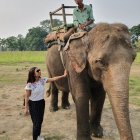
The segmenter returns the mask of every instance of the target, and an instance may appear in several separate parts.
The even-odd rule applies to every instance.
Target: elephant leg
[[[84,83],[88,83],[88,81],[87,76],[83,73],[82,73],[79,75],[74,72],[71,72],[69,77],[70,84],[71,88],[72,86],[71,91],[76,107],[76,111],[77,125],[77,140],[91,140],[90,133],[89,116],[89,106],[90,92],[89,87]]]
[[[76,107],[77,121],[77,140],[91,140],[90,136],[90,132],[89,119],[89,100],[88,98],[84,96],[79,96],[81,97],[76,97],[75,100]]]
[[[46,95],[48,98],[51,94],[51,83],[49,83],[48,88],[46,91]],[[48,67],[47,65],[48,77],[52,77],[49,69],[49,65]]]
[[[63,90],[62,95],[62,101],[61,105],[63,109],[70,109],[69,96],[69,92],[64,92]]]
[[[51,86],[51,98],[50,107],[49,108],[50,112],[53,112],[58,110],[58,90],[54,83],[52,81]]]
[[[91,95],[90,104],[91,102],[91,108],[90,121],[90,125],[91,135],[95,137],[102,137],[103,135],[103,129],[101,125],[100,124],[102,112],[103,107],[105,99],[105,92],[102,86],[97,87],[99,88],[94,89],[94,90]]]
[[[51,94],[51,84],[50,82],[49,87],[46,91],[46,95],[48,98]]]

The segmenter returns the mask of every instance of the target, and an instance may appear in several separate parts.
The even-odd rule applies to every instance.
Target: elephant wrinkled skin
[[[58,90],[62,91],[61,107],[64,109],[68,109],[70,108],[70,104],[68,99],[69,97],[69,88],[67,78],[64,78],[58,81],[52,82],[51,82],[49,86],[49,88],[46,93],[47,93],[47,96],[51,95],[51,99],[50,106],[49,108],[51,112],[57,111],[58,109]],[[58,51],[58,45],[53,45],[50,49],[49,47],[46,58],[46,64],[49,78],[50,77],[55,77],[53,76],[63,75],[64,71],[64,68],[61,61],[60,55]]]
[[[91,134],[95,133],[94,135],[98,136],[102,136],[102,129],[100,125],[101,115],[104,102],[105,98],[105,92],[108,95],[112,108],[115,120],[117,125],[121,140],[133,140],[133,137],[130,123],[129,114],[128,102],[129,98],[129,76],[131,65],[135,58],[136,54],[133,49],[131,45],[130,37],[129,32],[127,26],[120,24],[114,24],[100,23],[82,38],[75,40],[70,41],[69,47],[64,53],[64,58],[66,62],[66,68],[68,72],[68,77],[70,88],[74,101],[76,105],[77,121],[77,140],[91,140]],[[89,104],[90,106],[90,112],[89,109]]]

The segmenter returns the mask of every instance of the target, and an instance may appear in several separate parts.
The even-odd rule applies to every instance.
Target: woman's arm
[[[59,80],[67,76],[67,73],[65,69],[63,76],[62,74],[62,76],[58,76],[50,78],[47,79],[47,82],[51,82]]]
[[[31,94],[31,90],[26,90],[25,99],[25,110],[24,111],[25,115],[28,115],[29,111],[28,112],[29,108],[28,101],[29,101],[29,97]]]

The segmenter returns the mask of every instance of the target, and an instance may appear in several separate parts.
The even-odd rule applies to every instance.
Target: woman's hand
[[[29,115],[29,111],[26,107],[24,110],[24,112],[25,116]]]
[[[63,75],[59,76],[57,76],[50,78],[47,79],[47,82],[51,82],[59,80],[67,76],[67,71],[65,70]]]

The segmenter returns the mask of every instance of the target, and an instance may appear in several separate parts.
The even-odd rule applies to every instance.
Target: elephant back
[[[45,45],[46,44],[53,41],[57,41],[58,39],[63,42],[67,40],[67,38],[70,38],[68,37],[76,31],[76,29],[73,25],[69,24],[71,25],[63,26],[55,27],[51,30],[53,31],[49,33],[46,37],[44,41]]]

